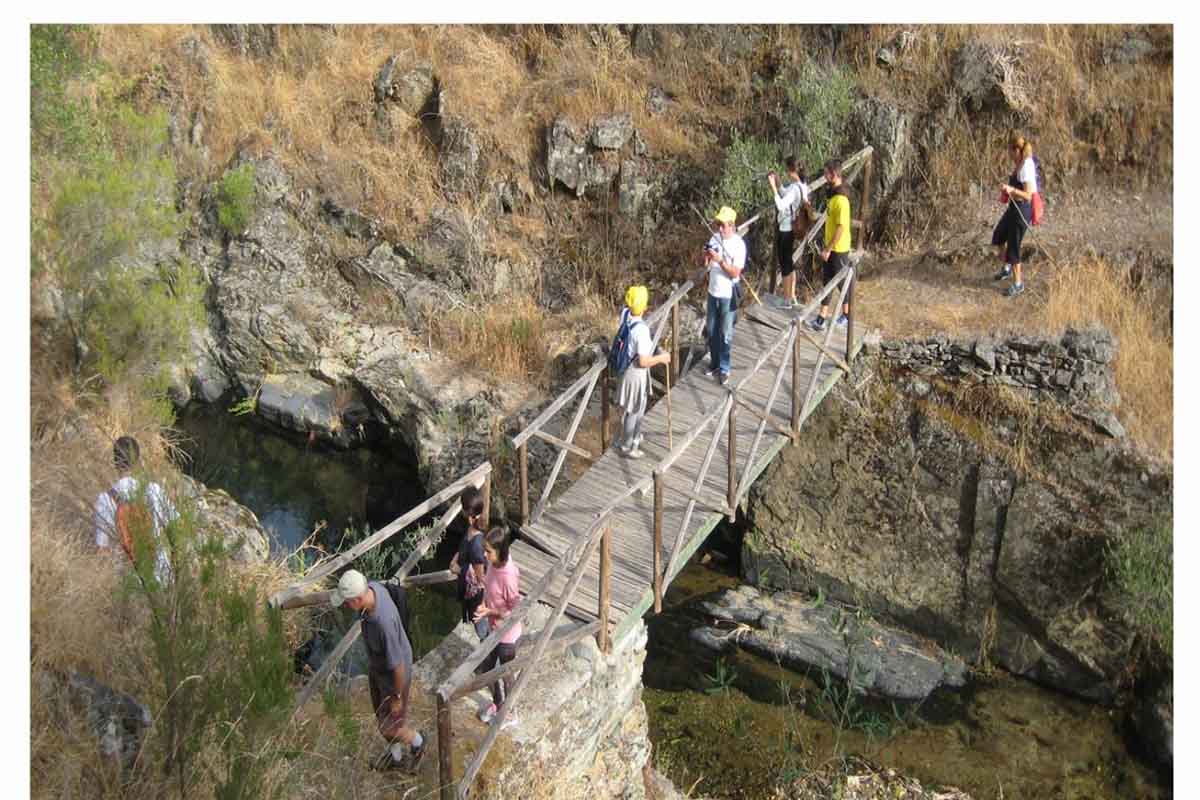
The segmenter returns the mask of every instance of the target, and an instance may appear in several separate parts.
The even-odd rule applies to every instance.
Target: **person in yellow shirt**
[[[847,188],[843,181],[841,160],[826,161],[824,168],[824,176],[832,194],[828,203],[824,234],[824,248],[820,255],[823,262],[823,281],[827,286],[848,262],[848,255],[851,248],[850,203]],[[829,307],[829,294],[822,301],[818,317],[806,323],[815,331],[824,331],[831,314]],[[838,326],[846,326],[852,297],[848,292],[836,322]]]

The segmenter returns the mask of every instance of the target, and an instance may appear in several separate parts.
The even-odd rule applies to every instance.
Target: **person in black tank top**
[[[997,248],[997,253],[1004,263],[1004,267],[993,276],[996,281],[1012,277],[1014,282],[1005,293],[1009,298],[1024,291],[1020,250],[1024,235],[1032,217],[1032,196],[1037,187],[1030,180],[1021,181],[1022,168],[1027,159],[1032,159],[1032,143],[1014,131],[1009,140],[1009,155],[1013,159],[1014,169],[1007,182],[1001,186],[1001,198],[1006,204],[1005,210],[993,232],[991,244]]]

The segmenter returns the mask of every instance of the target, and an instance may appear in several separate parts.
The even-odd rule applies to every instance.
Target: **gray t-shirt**
[[[367,650],[370,670],[376,673],[389,674],[402,663],[410,673],[413,660],[411,645],[404,629],[397,609],[386,587],[380,582],[370,581],[368,585],[374,591],[376,600],[374,613],[368,614],[365,608],[360,614],[362,625],[362,636]]]

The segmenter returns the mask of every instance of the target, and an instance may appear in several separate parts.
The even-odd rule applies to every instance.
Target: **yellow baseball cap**
[[[645,286],[639,285],[628,287],[625,297],[625,302],[634,316],[640,316],[645,310],[648,304],[648,290]]]
[[[736,212],[731,208],[727,206],[723,206],[715,215],[715,219],[720,222],[727,224],[732,224],[736,222]]]

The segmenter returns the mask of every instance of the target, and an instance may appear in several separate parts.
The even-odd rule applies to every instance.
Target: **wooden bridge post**
[[[847,363],[851,363],[853,356],[853,349],[855,322],[855,304],[853,296],[854,285],[856,278],[856,271],[852,268],[848,274],[846,280],[848,284],[846,292],[846,301],[849,306],[849,310],[846,329],[847,333],[845,355]]]
[[[677,384],[679,375],[679,326],[678,301],[671,307],[671,374],[672,382]]]
[[[601,416],[600,433],[601,455],[608,449],[608,441],[610,393],[610,376],[607,364],[602,371],[601,382]]]
[[[664,482],[663,475],[656,469],[653,474],[654,500],[653,529],[653,558],[652,562],[654,594],[654,614],[662,613],[662,582],[663,578],[662,563],[662,534],[663,520]]]
[[[522,524],[529,525],[529,495],[528,472],[528,459],[527,442],[523,441],[518,449],[519,475],[519,487]]]
[[[801,337],[797,335],[793,340],[792,369],[791,427],[792,435],[792,446],[798,446],[800,441],[799,437],[801,405],[802,400],[800,384],[801,378],[800,362],[801,350]],[[803,323],[798,319],[792,323],[796,326]]]
[[[481,488],[481,494],[483,502],[482,518],[483,520],[483,531],[487,532],[490,528],[490,500],[492,480],[490,471],[485,478]]]
[[[599,584],[599,603],[598,614],[601,627],[597,633],[597,641],[600,651],[606,655],[611,651],[611,641],[609,628],[610,620],[611,592],[611,572],[612,568],[611,553],[611,526],[603,532],[600,545]]]
[[[727,450],[728,472],[727,501],[730,509],[729,516],[729,522],[734,522],[736,517],[737,493],[737,481],[736,466],[737,462],[736,441],[736,425],[735,412],[737,405],[736,390],[732,390],[730,394],[733,400],[730,404],[728,415],[728,446]]]
[[[452,776],[452,754],[453,740],[450,704],[435,692],[438,740],[439,800],[453,800],[454,794],[454,784]]]
[[[872,189],[873,171],[873,154],[867,157],[864,167],[863,176],[864,183],[861,197],[860,218],[862,224],[860,236],[860,249],[865,247],[868,238],[870,198]]]

